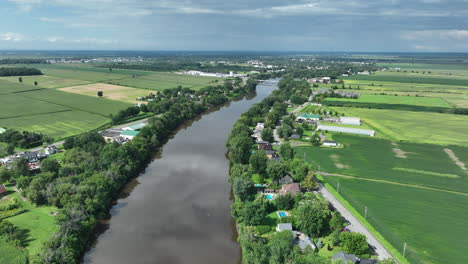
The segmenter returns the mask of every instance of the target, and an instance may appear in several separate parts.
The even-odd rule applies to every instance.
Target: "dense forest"
[[[16,58],[18,59],[12,59],[8,58],[6,59],[0,59],[0,63],[1,65],[6,64],[46,64],[47,62],[47,60],[43,59],[34,59],[28,58],[22,59]]]
[[[245,66],[224,64],[215,64],[195,62],[187,61],[188,62],[180,61],[175,62],[154,62],[137,64],[133,64],[117,63],[104,66],[103,67],[117,68],[122,69],[144,70],[151,71],[163,71],[161,72],[173,71],[194,70],[208,72],[213,72],[228,73],[231,71],[235,72],[246,71],[251,71],[255,69],[255,68],[249,66]]]
[[[24,76],[37,75],[41,75],[43,74],[39,69],[22,67],[1,67],[0,70],[0,76],[4,77],[5,76]]]
[[[2,169],[0,173],[0,179],[16,182],[17,186],[30,201],[38,205],[53,205],[61,209],[57,218],[59,229],[45,246],[43,254],[30,260],[31,263],[79,263],[97,226],[97,221],[106,217],[112,201],[116,198],[119,191],[132,177],[136,177],[150,161],[156,150],[166,142],[173,131],[184,122],[210,109],[214,106],[222,104],[231,99],[256,90],[256,81],[252,79],[236,87],[228,85],[203,89],[196,92],[187,88],[181,93],[180,88],[165,90],[157,101],[151,103],[148,107],[156,113],[165,112],[148,120],[148,125],[141,130],[140,134],[131,141],[123,145],[115,143],[106,144],[102,136],[95,132],[91,132],[67,139],[64,144],[66,152],[62,163],[49,159],[44,160],[41,173],[32,177],[24,160],[15,161],[10,170]]]

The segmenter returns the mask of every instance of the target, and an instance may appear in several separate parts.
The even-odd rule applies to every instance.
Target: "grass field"
[[[432,84],[446,85],[450,86],[453,85],[464,86],[468,86],[468,78],[457,77],[445,75],[445,76],[438,75],[434,76],[426,75],[419,74],[419,75],[414,74],[392,73],[394,74],[388,73],[389,74],[377,73],[379,74],[367,75],[354,75],[342,78],[346,80],[361,80],[372,81],[395,82],[401,83]]]
[[[5,264],[27,264],[27,253],[25,250],[21,250],[11,245],[6,241],[4,239],[0,239],[0,263]]]
[[[427,97],[405,96],[379,95],[373,95],[363,94],[358,99],[342,98],[326,98],[325,102],[352,102],[365,103],[388,104],[399,104],[420,106],[439,107],[449,108],[453,107],[444,100],[440,98],[434,97]]]
[[[103,91],[104,96],[103,97],[108,99],[120,101],[128,103],[137,103],[142,101],[136,101],[136,98],[146,96],[152,93],[156,93],[156,91],[147,90],[147,89],[130,88],[128,87],[109,84],[99,83],[93,83],[95,84],[90,84],[75,86],[68,87],[59,89],[62,91],[96,97],[98,91]]]
[[[68,79],[50,76],[44,75],[40,75],[42,76],[24,76],[22,77],[23,81],[23,84],[34,86],[34,81],[37,81],[39,87],[50,88],[59,88],[64,87],[85,84],[89,82],[80,80],[72,79]],[[12,83],[19,83],[18,81],[18,77],[14,76],[16,77],[0,77],[0,81],[8,81]]]
[[[422,143],[430,143],[451,145],[449,144],[468,146],[468,138],[465,136],[468,129],[468,116],[464,115],[445,114],[428,112],[420,112],[393,110],[356,108],[337,107],[333,108],[340,113],[345,113],[346,116],[354,116],[359,117],[369,126],[377,131],[376,136],[379,137],[399,141],[401,140]]]
[[[335,188],[340,181],[340,194],[362,215],[364,206],[368,207],[368,221],[397,249],[401,249],[404,242],[408,243],[407,257],[411,263],[461,263],[463,256],[464,239],[463,230],[466,226],[459,220],[468,218],[468,173],[464,170],[446,153],[445,148],[451,149],[459,160],[468,165],[468,148],[451,146],[445,147],[438,145],[407,143],[393,143],[387,140],[345,135],[335,135],[333,139],[345,144],[343,149],[310,147],[299,147],[295,148],[299,156],[305,155],[306,159],[316,169],[338,175],[336,176],[323,176]]]
[[[3,95],[11,93],[16,93],[21,92],[34,90],[43,89],[43,87],[38,87],[27,85],[23,83],[16,83],[5,80],[0,78],[0,95]]]

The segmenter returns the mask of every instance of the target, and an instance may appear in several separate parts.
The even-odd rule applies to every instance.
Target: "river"
[[[151,263],[174,264],[185,263],[204,264],[236,264],[240,262],[240,248],[236,241],[234,222],[230,215],[230,206],[232,202],[230,195],[230,185],[228,181],[228,161],[225,155],[227,151],[225,145],[227,137],[235,121],[255,103],[259,102],[271,93],[275,86],[258,85],[256,95],[232,102],[215,111],[205,114],[198,119],[181,128],[163,147],[160,154],[151,162],[143,173],[126,186],[122,196],[111,210],[107,228],[98,238],[84,258],[86,264],[108,264]]]

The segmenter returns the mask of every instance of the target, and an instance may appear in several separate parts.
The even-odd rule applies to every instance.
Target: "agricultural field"
[[[333,110],[351,117],[360,117],[366,124],[377,132],[376,137],[384,138],[399,141],[407,141],[421,143],[428,143],[448,145],[457,145],[468,146],[468,139],[465,131],[468,131],[468,115],[441,114],[443,113],[426,112],[405,111],[397,110],[338,107],[332,107]]]
[[[325,102],[352,102],[361,103],[384,104],[400,104],[405,105],[426,106],[431,107],[452,108],[451,105],[441,98],[433,97],[427,97],[405,96],[383,95],[370,95],[366,94],[361,96],[357,99],[345,98],[326,98]]]
[[[461,263],[464,259],[463,250],[464,244],[464,224],[458,220],[468,218],[468,172],[461,163],[468,164],[468,147],[446,146],[426,144],[392,142],[387,140],[356,136],[335,134],[333,139],[344,144],[344,148],[295,147],[299,156],[305,155],[306,159],[315,169],[335,175],[324,176],[325,180],[336,188],[339,180],[340,184],[339,192],[356,210],[363,213],[363,207],[368,206],[368,220],[396,249],[401,250],[404,242],[408,243],[407,258],[412,263]]]
[[[162,90],[172,88],[174,88],[178,86],[187,87],[194,89],[199,89],[211,85],[223,84],[223,78],[195,76],[183,75],[174,73],[162,72],[163,73],[158,72],[147,75],[121,79],[116,79],[104,81],[107,83],[126,86],[138,88],[148,89],[155,90]]]
[[[66,92],[85,95],[96,97],[98,91],[103,91],[103,98],[130,103],[140,103],[142,102],[135,99],[139,97],[147,96],[151,93],[156,93],[158,92],[145,89],[131,88],[128,87],[109,84],[99,83],[95,83],[93,84],[82,85],[63,88],[59,90]]]
[[[20,83],[9,82],[9,81],[2,79],[5,77],[1,77],[3,78],[0,78],[0,95],[4,96],[3,95],[11,93],[19,93],[21,92],[34,90],[43,89],[42,87],[37,87]]]
[[[85,84],[90,82],[86,81],[73,79],[68,79],[50,76],[44,75],[38,76],[22,76],[23,84],[34,86],[34,82],[37,81],[38,83],[37,87],[33,87],[36,88],[40,87],[47,88],[59,88],[64,87]],[[18,77],[0,77],[0,81],[7,81],[13,83],[19,83]]]
[[[342,78],[346,80],[354,80],[377,81],[388,82],[424,84],[434,84],[452,86],[450,85],[461,86],[468,86],[468,76],[439,75],[434,76],[430,76],[430,74],[406,74],[399,72],[389,73],[380,73],[369,75],[354,75]]]

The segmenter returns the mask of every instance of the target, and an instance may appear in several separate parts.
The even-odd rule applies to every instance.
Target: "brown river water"
[[[141,175],[127,185],[117,203],[111,210],[111,218],[106,224],[106,229],[97,238],[94,244],[84,257],[84,264],[108,264],[152,263],[173,264],[185,263],[200,264],[240,264],[240,248],[236,241],[236,234],[234,222],[230,215],[231,198],[225,142],[235,121],[255,103],[259,102],[271,93],[277,87],[258,85],[256,94],[222,106],[219,110],[208,113],[182,127],[163,147],[160,152]]]

